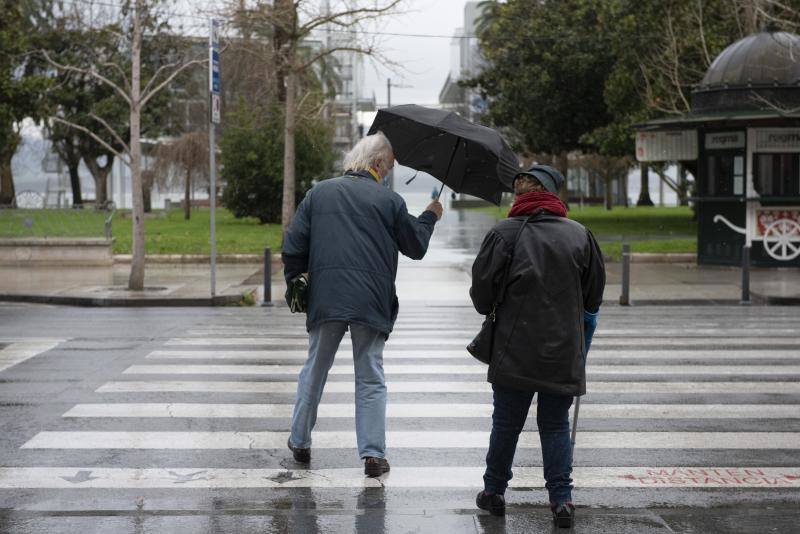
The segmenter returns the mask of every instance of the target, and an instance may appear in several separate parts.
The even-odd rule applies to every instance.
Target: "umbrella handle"
[[[461,141],[461,137],[456,137],[456,142],[450,157],[445,175],[445,177],[442,181],[442,185],[436,198],[437,202],[440,198],[442,193],[445,186],[446,181],[449,176],[449,173],[457,151],[459,144]]]

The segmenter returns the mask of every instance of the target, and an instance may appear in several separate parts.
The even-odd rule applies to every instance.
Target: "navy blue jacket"
[[[308,271],[310,288],[307,316],[307,330],[327,321],[342,321],[366,325],[388,335],[392,330],[399,308],[395,287],[399,251],[412,259],[423,259],[437,218],[433,212],[425,211],[417,218],[410,215],[401,196],[378,183],[368,172],[349,172],[341,177],[322,181],[313,187],[300,204],[284,238],[282,256],[286,281]]]

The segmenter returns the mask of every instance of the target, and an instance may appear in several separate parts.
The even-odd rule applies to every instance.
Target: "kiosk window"
[[[757,154],[754,161],[755,188],[762,196],[800,196],[800,154]]]
[[[713,154],[709,153],[707,156],[708,169],[706,184],[706,190],[705,192],[707,196],[725,196],[742,195],[744,192],[744,156],[727,153]]]

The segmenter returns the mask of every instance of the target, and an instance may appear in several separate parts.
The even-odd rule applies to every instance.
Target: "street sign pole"
[[[216,241],[215,222],[216,200],[216,173],[215,150],[215,134],[216,124],[220,123],[221,109],[220,97],[221,87],[219,57],[219,21],[212,18],[210,22],[209,45],[209,150],[210,178],[210,254],[211,275],[210,280],[210,289],[212,304],[216,294]]]

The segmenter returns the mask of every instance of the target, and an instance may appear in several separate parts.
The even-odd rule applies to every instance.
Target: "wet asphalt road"
[[[310,467],[295,464],[285,446],[297,367],[303,363],[305,344],[303,317],[290,315],[285,308],[95,309],[0,304],[0,533],[392,533],[551,532],[533,418],[528,422],[516,458],[507,518],[494,518],[474,509],[490,429],[491,397],[482,367],[462,349],[481,321],[467,301],[464,273],[492,220],[473,213],[447,211],[424,263],[401,265],[398,281],[402,312],[384,353],[389,393],[388,443],[392,472],[378,480],[365,480],[353,443],[352,382],[349,345],[341,348],[322,401]],[[800,532],[800,334],[797,307],[606,307],[589,359],[589,392],[582,402],[575,467],[578,532],[640,533],[681,532],[712,533]],[[408,204],[418,212],[426,197]]]
[[[355,449],[348,441],[355,425],[343,406],[352,403],[347,346],[341,349],[323,401],[331,415],[320,414],[312,463],[306,470],[279,444],[290,426],[286,411],[293,401],[291,368],[302,364],[304,331],[301,319],[280,308],[97,310],[15,305],[0,305],[0,361],[28,357],[0,371],[0,532],[390,532],[550,532],[537,448],[521,448],[515,458],[517,487],[508,491],[509,513],[504,520],[478,513],[473,505],[485,451],[482,434],[491,428],[485,411],[491,400],[478,364],[458,352],[480,320],[467,306],[404,304],[396,331],[387,344],[385,360],[390,394],[389,455],[394,470],[379,482],[365,481]],[[589,364],[590,392],[583,400],[575,461],[580,532],[797,532],[800,503],[800,340],[795,309],[771,307],[606,308]],[[414,405],[426,405],[430,413],[414,414]],[[536,432],[531,420],[525,431]]]

